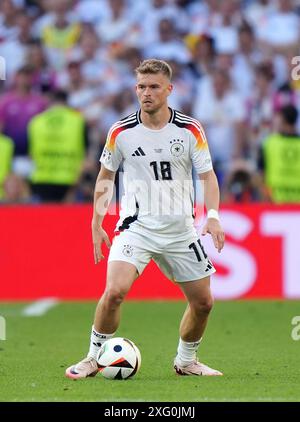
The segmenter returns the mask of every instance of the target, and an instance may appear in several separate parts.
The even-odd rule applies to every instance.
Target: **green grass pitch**
[[[202,361],[224,372],[224,377],[181,377],[174,374],[172,364],[178,341],[178,328],[180,319],[185,307],[184,302],[124,302],[122,310],[122,322],[117,334],[133,340],[140,348],[142,355],[142,368],[136,376],[127,380],[106,380],[99,373],[95,378],[73,381],[64,377],[65,368],[85,356],[88,348],[90,329],[96,303],[88,302],[83,303],[77,302],[61,303],[42,317],[25,317],[20,315],[25,303],[0,303],[0,314],[6,318],[7,339],[0,342],[0,401],[158,401],[184,402],[189,401],[300,401],[300,341],[294,341],[291,336],[293,316],[300,314],[299,301],[255,301],[216,302],[210,318],[207,330],[198,354]]]

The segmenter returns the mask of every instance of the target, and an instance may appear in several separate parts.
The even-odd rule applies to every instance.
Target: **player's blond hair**
[[[172,77],[172,70],[169,64],[166,62],[162,60],[154,59],[147,59],[140,63],[140,64],[135,70],[136,75],[141,74],[143,75],[148,74],[156,74],[161,73],[166,76],[170,81]]]

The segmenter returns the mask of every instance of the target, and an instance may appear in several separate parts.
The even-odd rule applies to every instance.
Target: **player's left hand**
[[[222,249],[224,246],[225,238],[225,234],[218,220],[214,218],[209,218],[204,226],[202,231],[202,235],[207,235],[205,234],[210,233],[212,237],[215,246],[219,253],[220,253]]]

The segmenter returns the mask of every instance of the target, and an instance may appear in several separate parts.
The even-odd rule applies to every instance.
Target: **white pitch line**
[[[45,314],[52,308],[58,305],[59,301],[58,299],[54,298],[43,298],[45,299],[38,300],[27,306],[22,310],[21,315],[29,317],[34,316],[41,316]]]

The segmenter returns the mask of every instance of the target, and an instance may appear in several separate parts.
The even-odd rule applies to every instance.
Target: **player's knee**
[[[213,308],[213,304],[214,302],[212,297],[210,295],[209,297],[201,299],[202,300],[195,301],[192,303],[190,303],[191,308],[193,309],[196,314],[201,314],[201,315],[205,314],[208,315],[212,309]]]
[[[105,304],[109,307],[113,307],[111,308],[118,307],[123,302],[126,293],[120,289],[112,288],[106,290],[103,296],[103,300]]]

